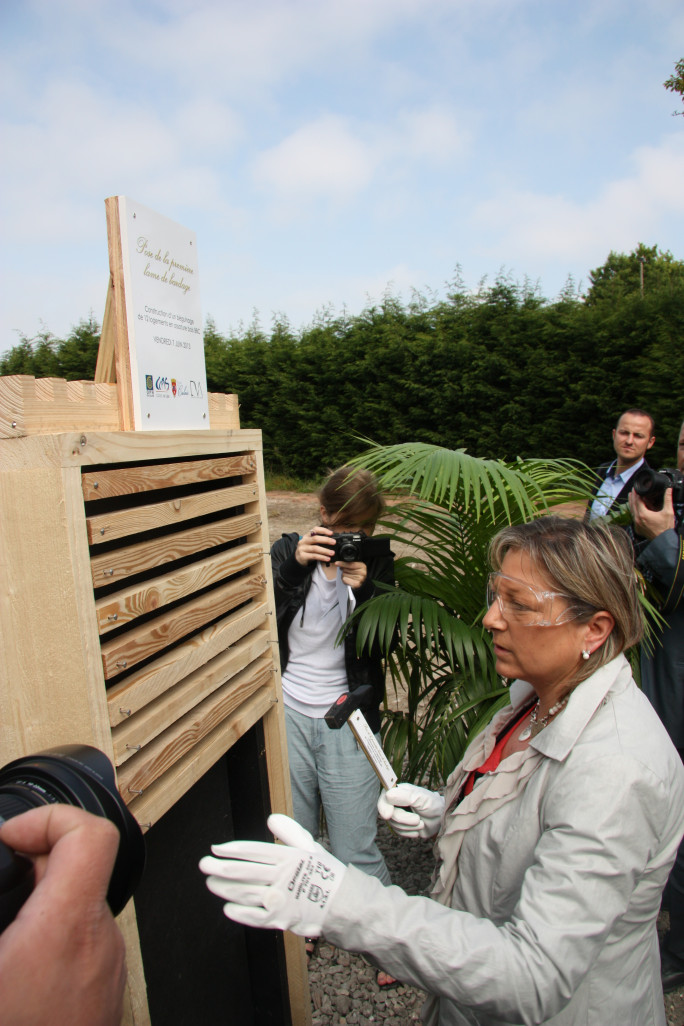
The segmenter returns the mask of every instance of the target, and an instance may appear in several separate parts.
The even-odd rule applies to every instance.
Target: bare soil
[[[280,491],[267,492],[267,510],[269,525],[269,537],[271,544],[284,533],[295,531],[302,534],[319,523],[319,507],[317,496],[312,493],[299,493]],[[665,996],[665,1008],[668,1026],[684,1026],[684,988]],[[663,913],[659,922],[659,932],[663,932],[667,926],[667,914]],[[390,705],[394,704],[394,700],[390,698]]]
[[[302,534],[319,523],[319,505],[316,494],[310,493],[301,493],[281,491],[267,492],[267,506],[269,533],[269,537],[271,544],[284,533],[295,531]]]

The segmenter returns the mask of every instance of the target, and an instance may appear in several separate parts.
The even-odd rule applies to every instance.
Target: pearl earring
[[[589,659],[591,654],[588,650],[582,650],[582,654],[581,652],[582,657],[585,661]]]

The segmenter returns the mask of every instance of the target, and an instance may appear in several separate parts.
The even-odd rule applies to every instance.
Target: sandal
[[[378,970],[376,974],[376,985],[382,990],[388,990],[403,985],[401,981],[391,976],[383,970]],[[381,983],[381,977],[384,977],[384,981]]]

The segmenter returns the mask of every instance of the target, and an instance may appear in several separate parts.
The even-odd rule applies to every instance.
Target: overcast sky
[[[255,309],[265,329],[279,313],[300,329],[325,307],[357,313],[388,289],[407,300],[413,289],[442,297],[460,264],[467,288],[502,271],[533,282],[552,300],[571,274],[578,286],[614,250],[627,253],[641,241],[684,258],[684,117],[671,116],[683,104],[662,85],[684,53],[684,2],[678,0],[313,0],[0,0],[2,150],[0,188],[3,228],[0,352],[45,327],[61,337],[91,311],[101,322],[108,278],[105,197],[125,194],[197,232],[202,309],[224,333],[251,322]]]

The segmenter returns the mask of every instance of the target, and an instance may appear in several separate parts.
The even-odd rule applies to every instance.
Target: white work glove
[[[445,800],[440,794],[409,783],[402,782],[390,789],[381,793],[377,806],[380,817],[386,821],[399,836],[410,838],[430,838],[437,834],[444,810]]]
[[[328,904],[342,882],[346,867],[315,841],[310,833],[289,817],[281,814],[271,814],[267,821],[268,828],[283,845],[254,841],[234,841],[212,846],[212,852],[219,857],[205,856],[199,863],[200,870],[208,875],[207,886],[212,893],[226,900],[223,911],[228,918],[246,925],[290,930],[300,936],[319,937]]]

